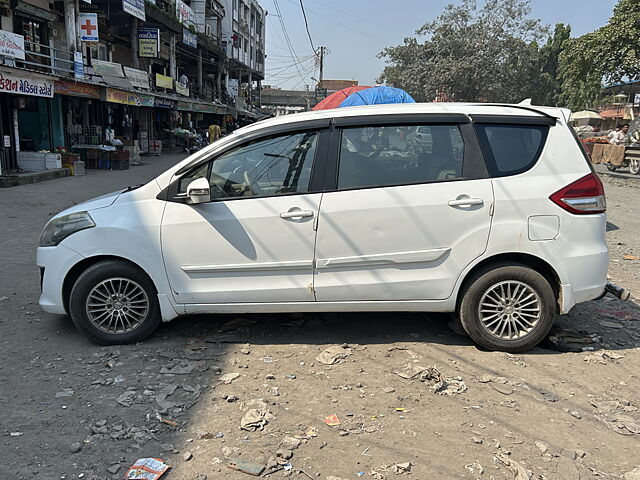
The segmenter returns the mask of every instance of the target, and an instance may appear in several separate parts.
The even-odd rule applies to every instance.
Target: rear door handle
[[[307,210],[293,209],[286,212],[280,212],[280,218],[285,219],[293,219],[300,218],[313,217],[314,213],[312,210]]]
[[[450,200],[448,203],[449,206],[464,206],[483,205],[484,203],[483,199],[479,198],[474,198],[467,197],[463,198],[459,198],[454,200]]]

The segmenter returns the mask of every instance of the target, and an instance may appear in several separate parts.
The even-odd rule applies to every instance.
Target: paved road
[[[277,451],[282,439],[296,435],[305,437],[291,460],[294,468],[321,480],[331,475],[350,479],[362,470],[368,478],[395,478],[391,464],[411,462],[412,478],[477,479],[481,468],[485,478],[513,479],[515,469],[533,470],[536,478],[618,478],[638,465],[637,436],[624,429],[639,425],[640,329],[638,307],[609,298],[577,307],[558,323],[590,334],[575,334],[589,347],[608,352],[561,353],[541,348],[520,356],[477,350],[467,338],[450,333],[439,317],[400,313],[335,315],[295,315],[211,316],[183,318],[162,326],[151,338],[141,344],[115,347],[95,347],[78,334],[68,317],[44,314],[38,309],[39,281],[34,261],[39,234],[49,216],[75,203],[150,179],[182,157],[162,156],[126,171],[89,171],[88,175],[0,190],[0,255],[3,261],[0,277],[0,478],[12,480],[84,478],[94,480],[121,479],[126,466],[141,457],[161,457],[174,467],[164,480],[224,479],[241,480],[249,477],[225,468],[226,456],[264,464]],[[636,221],[629,217],[630,202],[640,201],[640,186],[633,180],[605,178],[610,205],[609,219],[618,229],[607,234],[615,246],[614,280],[637,281],[637,261],[623,259],[626,254],[640,255]],[[438,366],[420,381],[401,378],[397,373],[407,365]],[[328,346],[349,357],[342,363],[325,367],[316,357]],[[247,414],[269,422],[262,431],[239,430],[241,419]],[[322,419],[335,412],[343,424],[330,429]],[[157,420],[157,411],[179,424],[176,428]],[[450,385],[460,389],[448,396],[433,392]],[[223,343],[231,334],[236,343]],[[268,478],[283,478],[282,471]],[[233,379],[225,383],[221,373]]]

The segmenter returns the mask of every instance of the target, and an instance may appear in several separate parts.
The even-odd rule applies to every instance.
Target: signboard
[[[179,22],[186,26],[186,27],[193,26],[195,27],[195,15],[193,9],[188,5],[181,0],[176,0],[176,15],[178,18]]]
[[[197,35],[186,28],[183,28],[183,43],[194,48],[197,48],[198,44],[197,43]]]
[[[154,106],[154,97],[147,95],[143,95],[110,88],[106,88],[104,100],[108,102],[128,105],[150,107]]]
[[[175,89],[176,93],[177,93],[184,96],[189,96],[189,87],[179,82],[175,82]]]
[[[191,111],[192,109],[192,104],[188,102],[184,102],[178,101],[177,103],[176,110],[181,111]]]
[[[0,92],[52,98],[54,94],[53,81],[37,78],[28,78],[1,72],[0,73]]]
[[[145,89],[147,90],[150,89],[149,77],[148,72],[124,66],[124,71],[126,76],[134,87]]]
[[[227,84],[227,88],[229,95],[233,97],[237,97],[239,93],[239,83],[238,79],[228,79]]]
[[[90,42],[95,42],[99,41],[98,30],[98,24],[97,13],[88,13],[78,12],[78,27],[81,41]]]
[[[74,52],[74,78],[79,79],[83,79],[84,77],[84,68],[83,57],[82,52]]]
[[[155,80],[156,87],[170,89],[174,88],[173,87],[173,78],[163,75],[156,73]]]
[[[124,75],[121,64],[117,63],[98,60],[92,60],[92,65],[96,74],[123,78]]]
[[[155,107],[164,108],[174,108],[176,103],[172,100],[159,97],[155,97],[154,105]]]
[[[100,99],[100,87],[84,83],[78,83],[56,80],[54,83],[54,93],[56,94],[94,99]]]
[[[146,19],[145,12],[145,7],[144,0],[122,0],[122,7],[123,11],[143,21],[147,20]]]
[[[138,31],[138,57],[156,58],[159,56],[160,46],[160,31],[156,28],[140,28]]]
[[[0,56],[2,56],[25,60],[24,36],[1,30],[0,30]]]

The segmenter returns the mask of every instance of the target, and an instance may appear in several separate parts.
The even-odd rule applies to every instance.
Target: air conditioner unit
[[[205,26],[205,34],[208,36],[212,36],[212,29],[211,25],[207,24]]]

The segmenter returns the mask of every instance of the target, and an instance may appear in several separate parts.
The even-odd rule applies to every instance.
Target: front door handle
[[[295,219],[300,218],[313,217],[314,213],[312,210],[307,210],[293,209],[286,212],[280,212],[280,218],[285,219]]]
[[[466,196],[450,201],[449,200],[448,205],[453,207],[458,206],[466,206],[483,205],[484,203],[483,199],[479,198],[473,198]]]

